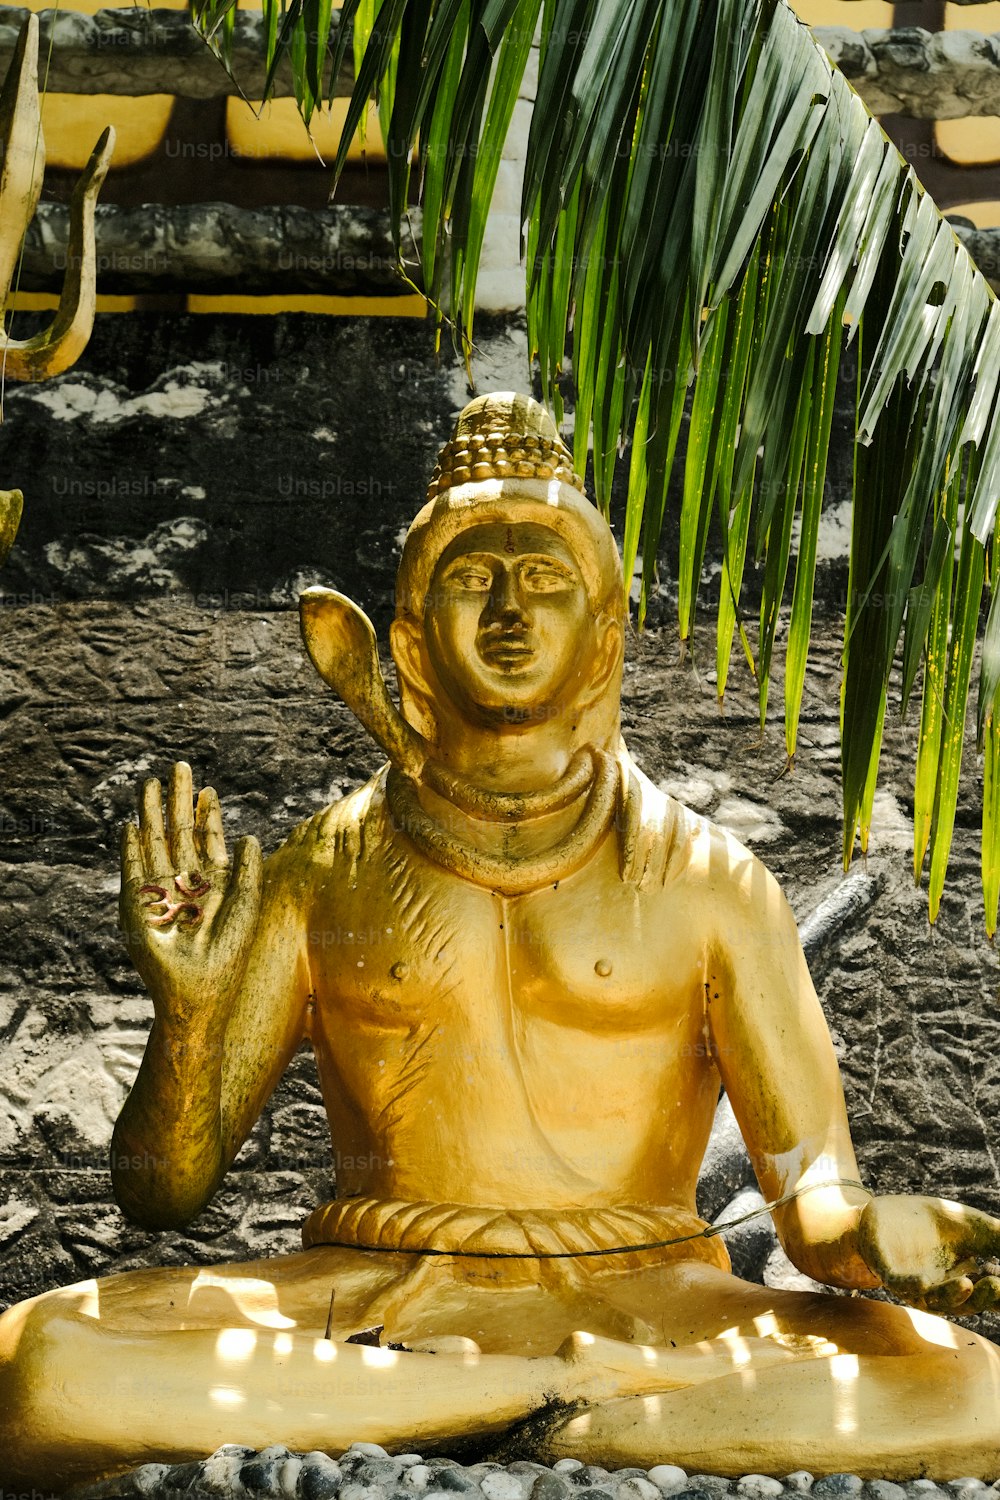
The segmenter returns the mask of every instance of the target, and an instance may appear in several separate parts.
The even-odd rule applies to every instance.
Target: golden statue
[[[153,999],[154,1021],[142,1065],[114,1132],[114,1190],[127,1217],[150,1228],[186,1225],[209,1201],[302,1038],[310,1038],[339,1158],[338,1196],[308,1216],[302,1252],[246,1265],[133,1271],[47,1293],[10,1309],[0,1321],[0,1451],[22,1484],[66,1484],[156,1460],[192,1460],[227,1442],[337,1451],[356,1439],[424,1451],[518,1427],[525,1456],[647,1466],[664,1460],[723,1473],[854,1470],[864,1475],[994,1476],[1000,1467],[1000,1348],[935,1314],[991,1306],[999,1296],[1000,1221],[936,1197],[872,1197],[859,1182],[835,1055],[787,903],[765,868],[733,838],[656,790],[631,760],[618,731],[625,613],[616,546],[543,411],[524,397],[488,396],[465,409],[403,548],[391,642],[402,694],[398,712],[382,683],[369,622],[342,596],[313,589],[302,600],[303,633],[316,663],[383,745],[390,762],[364,786],[303,824],[266,862],[250,838],[228,860],[215,792],[193,795],[189,768],[174,767],[164,810],[157,782],[144,785],[139,826],[125,828],[122,918],[128,946]],[[840,1288],[886,1288],[911,1305],[768,1289],[733,1277],[723,1244],[697,1215],[694,1190],[722,1079],[788,1256],[807,1275]]]

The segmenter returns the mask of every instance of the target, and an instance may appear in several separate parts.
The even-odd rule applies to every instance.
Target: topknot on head
[[[429,501],[454,486],[494,479],[524,478],[562,481],[585,495],[584,482],[574,470],[572,456],[544,406],[527,396],[512,391],[479,396],[465,407],[457,421],[452,437],[441,451],[428,490]]]

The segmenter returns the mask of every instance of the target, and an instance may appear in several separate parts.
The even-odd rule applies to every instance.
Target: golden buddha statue
[[[341,596],[321,590],[303,596],[303,631],[315,662],[384,746],[390,761],[366,785],[307,821],[266,861],[250,838],[228,859],[215,792],[193,794],[189,768],[174,766],[164,808],[156,781],[143,787],[140,824],[124,829],[122,928],[155,1008],[148,1048],[114,1133],[115,1192],[127,1217],[150,1228],[186,1225],[210,1200],[301,1040],[310,1038],[339,1159],[338,1197],[308,1216],[302,1252],[244,1265],[135,1271],[56,1290],[11,1308],[0,1321],[0,1449],[19,1482],[52,1486],[113,1473],[143,1461],[197,1459],[225,1442],[336,1452],[356,1439],[424,1451],[517,1428],[523,1456],[645,1466],[665,1461],[725,1473],[852,1470],[865,1475],[994,1476],[1000,1469],[1000,1349],[937,1314],[986,1308],[999,1298],[1000,1221],[956,1203],[929,1197],[872,1197],[859,1182],[836,1059],[788,905],[763,865],[730,836],[655,789],[631,760],[618,730],[625,613],[619,554],[547,416],[525,397],[489,396],[465,409],[403,548],[391,642],[402,708],[387,697],[368,621]],[[695,1187],[722,1080],[788,1256],[807,1275],[838,1288],[886,1288],[909,1304],[768,1289],[733,1277],[723,1243],[696,1214]]]

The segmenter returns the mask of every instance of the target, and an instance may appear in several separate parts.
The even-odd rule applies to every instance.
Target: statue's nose
[[[517,623],[525,618],[525,608],[514,570],[504,568],[495,576],[491,596],[491,616],[503,624]]]

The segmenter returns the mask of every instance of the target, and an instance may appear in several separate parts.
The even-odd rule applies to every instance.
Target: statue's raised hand
[[[1000,1305],[1000,1219],[950,1200],[914,1195],[889,1195],[874,1198],[862,1211],[857,1242],[865,1262],[879,1275],[888,1291],[914,1306],[939,1313],[956,1312],[964,1316]]]
[[[242,978],[259,911],[261,890],[261,853],[257,841],[249,836],[238,841],[231,866],[228,860],[218,799],[214,789],[201,790],[194,810],[191,768],[180,762],[171,769],[165,818],[159,781],[145,781],[140,794],[138,828],[130,822],[123,828],[120,918],[128,950],[153,999],[157,1020],[177,1031],[219,1034],[224,1028]]]

